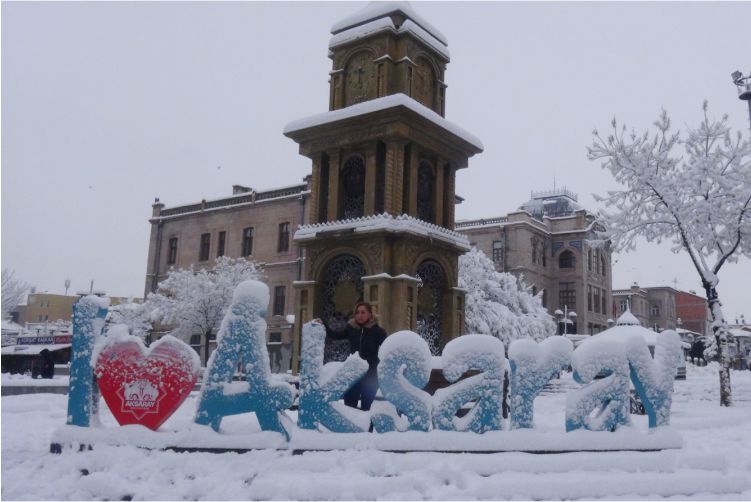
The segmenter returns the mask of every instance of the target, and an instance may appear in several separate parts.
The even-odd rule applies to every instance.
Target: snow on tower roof
[[[369,3],[366,7],[357,12],[334,24],[331,28],[331,33],[336,34],[340,32],[366,23],[393,13],[400,12],[410,19],[431,35],[441,42],[444,46],[448,45],[447,39],[442,33],[416,13],[410,4],[406,1],[378,2],[373,1]]]
[[[398,106],[403,106],[422,116],[442,128],[461,138],[480,150],[484,149],[481,140],[457,125],[445,119],[437,113],[402,93],[398,93],[352,105],[348,107],[327,112],[290,122],[284,127],[283,134],[287,134],[320,125],[334,122]]]
[[[629,311],[631,310],[627,310],[617,319],[616,324],[618,326],[625,326],[632,325],[639,326],[640,324],[639,320]]]
[[[450,53],[446,45],[441,42],[429,32],[413,21],[409,19],[405,20],[399,28],[394,25],[393,20],[389,17],[377,19],[337,33],[332,36],[329,42],[329,49],[333,49],[339,46],[380,32],[389,30],[395,33],[403,33],[408,32],[425,43],[448,60],[450,59]]]

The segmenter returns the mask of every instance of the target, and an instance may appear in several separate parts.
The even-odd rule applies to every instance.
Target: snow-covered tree
[[[718,273],[725,264],[735,262],[740,256],[751,257],[751,142],[743,140],[740,132],[732,136],[726,116],[719,120],[709,119],[705,101],[703,121],[682,138],[680,132],[672,133],[670,121],[665,110],[655,123],[656,133],[627,134],[625,126],[620,129],[614,118],[612,132],[605,140],[595,130],[593,144],[589,149],[589,160],[603,160],[602,167],[609,170],[624,189],[609,191],[607,196],[597,198],[605,204],[601,222],[607,227],[601,237],[611,239],[617,250],[634,250],[638,238],[659,242],[665,240],[671,242],[673,252],[686,251],[696,269],[709,303],[715,340],[719,349],[721,406],[732,405],[727,346],[727,328],[717,290],[719,282]]]
[[[251,279],[260,279],[260,273],[255,263],[244,258],[218,257],[212,270],[173,269],[168,272],[168,277],[159,284],[158,291],[148,295],[144,307],[150,314],[150,320],[172,326],[170,334],[186,341],[194,334],[201,334],[204,338],[206,360],[208,356],[209,339],[212,331],[217,330],[231,302],[235,287],[241,282]]]
[[[512,274],[496,272],[493,263],[480,249],[472,248],[469,252],[459,257],[459,286],[467,290],[465,307],[466,325],[466,332],[476,334],[488,334],[500,339],[507,349],[513,340],[530,337],[538,341],[556,333],[555,323],[542,305],[541,292],[536,295],[531,294],[528,287],[521,283]]]
[[[1,299],[2,307],[2,319],[6,319],[10,314],[24,299],[26,293],[30,286],[24,282],[14,278],[15,272],[6,268],[2,268],[2,295]]]
[[[142,303],[135,303],[131,297],[128,302],[122,303],[109,307],[108,323],[115,325],[123,325],[127,326],[129,334],[144,339],[152,327],[150,316],[146,306]]]

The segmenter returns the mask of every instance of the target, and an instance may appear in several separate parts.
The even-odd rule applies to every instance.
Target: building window
[[[621,300],[619,305],[620,309],[620,313],[621,311],[622,313],[626,311],[628,307],[628,303],[627,300]]]
[[[201,235],[199,254],[199,261],[206,261],[209,259],[210,249],[210,240],[211,236],[210,233],[205,233]]]
[[[242,243],[241,256],[243,257],[250,256],[253,252],[253,237],[254,231],[253,227],[248,227],[243,230],[242,239]]]
[[[339,211],[341,219],[347,219],[360,217],[364,216],[365,198],[365,163],[362,157],[356,155],[347,159],[341,172],[340,178],[341,204]]]
[[[559,257],[559,268],[563,269],[566,268],[575,268],[575,257],[573,252],[569,250],[565,250],[567,251],[563,251]]]
[[[537,264],[538,262],[538,242],[536,238],[531,239],[531,251],[532,264]]]
[[[607,294],[605,289],[604,288],[601,292],[601,313],[605,315],[609,314],[608,313],[607,308]]]
[[[502,241],[493,241],[492,246],[492,259],[494,263],[498,264],[502,264],[503,260],[503,245]]]
[[[605,277],[607,272],[606,271],[606,262],[605,258],[604,253],[601,253],[600,256],[601,273],[603,277]]]
[[[601,291],[600,288],[594,287],[596,288],[593,288],[594,297],[593,301],[594,307],[594,312],[597,313],[605,313],[600,310],[601,305],[600,296]]]
[[[587,285],[587,297],[588,311],[593,311],[593,289],[591,285]]]
[[[418,168],[417,205],[417,216],[420,220],[431,223],[435,223],[435,209],[434,205],[435,195],[435,188],[436,182],[433,167],[428,161],[421,161]]]
[[[289,249],[289,222],[285,222],[280,224],[279,223],[278,246],[278,252],[287,252]]]
[[[589,272],[592,272],[593,268],[593,251],[590,249],[587,254],[587,268]]]
[[[274,294],[273,315],[279,316],[284,315],[285,301],[285,286],[276,286],[274,290]]]
[[[224,256],[225,252],[226,236],[226,231],[221,231],[218,235],[218,242],[217,257],[219,257]]]
[[[660,309],[659,305],[656,304],[651,306],[651,315],[652,317],[656,317],[660,316]]]
[[[565,306],[570,310],[575,310],[576,306],[576,292],[575,283],[571,282],[563,282],[559,284],[559,306],[562,310]]]
[[[169,239],[168,248],[167,264],[172,265],[176,264],[177,255],[178,237],[173,237]]]

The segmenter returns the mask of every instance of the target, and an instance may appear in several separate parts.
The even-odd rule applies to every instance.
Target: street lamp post
[[[749,111],[749,126],[751,130],[751,72],[748,76],[744,76],[740,71],[736,70],[731,75],[733,82],[738,88],[738,98],[745,101],[748,103]]]
[[[554,313],[558,321],[559,326],[562,321],[564,326],[562,335],[568,334],[567,332],[568,324],[574,324],[572,319],[577,317],[577,313],[573,310],[569,311],[567,305],[564,305],[564,312],[557,308]],[[560,333],[560,326],[559,331]]]

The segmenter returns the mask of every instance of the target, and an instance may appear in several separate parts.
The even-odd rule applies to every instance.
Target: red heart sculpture
[[[195,351],[185,343],[168,335],[155,342],[148,351],[141,340],[132,336],[122,337],[114,337],[105,344],[98,356],[95,369],[98,385],[105,402],[120,425],[137,424],[156,430],[172,415],[187,397],[197,381],[200,370],[200,361]]]

